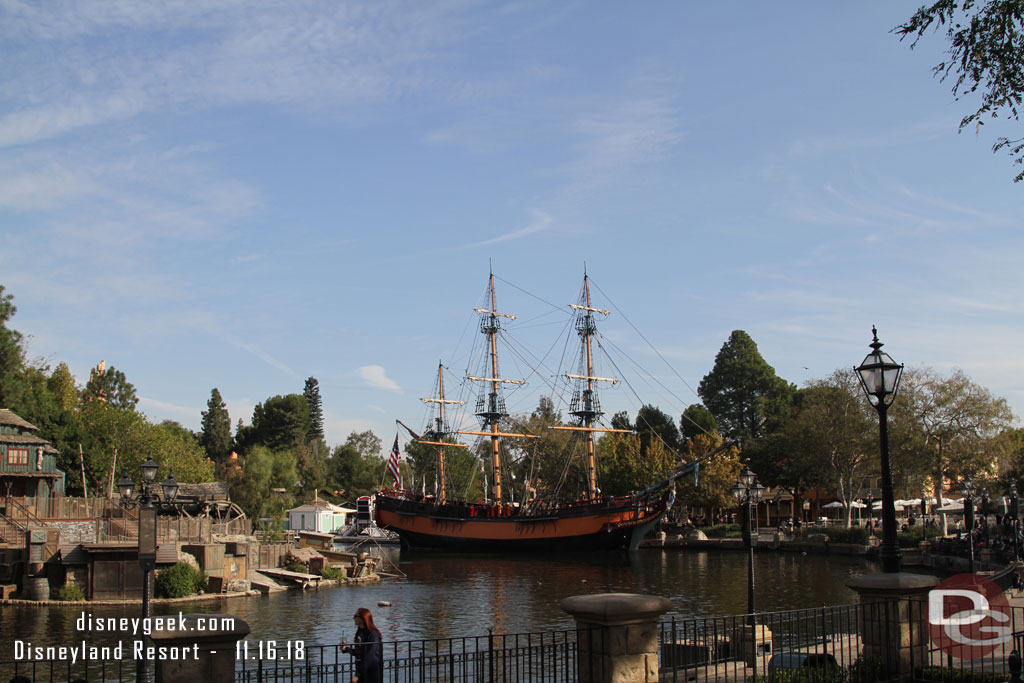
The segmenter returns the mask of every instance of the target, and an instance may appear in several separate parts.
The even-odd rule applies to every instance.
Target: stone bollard
[[[671,607],[671,603],[663,597],[634,594],[614,593],[574,596],[561,600],[560,607],[575,619],[577,632],[578,683],[653,683],[658,681],[658,618]]]
[[[862,656],[864,660],[877,662],[885,668],[886,672],[902,681],[912,681],[913,666],[919,666],[926,661],[929,647],[929,635],[926,621],[928,592],[940,582],[936,576],[900,573],[879,573],[855,577],[846,581],[847,586],[858,593],[861,606],[861,620]]]
[[[189,614],[183,616],[184,629],[154,630],[150,637],[156,660],[156,683],[170,683],[208,681],[215,683],[232,683],[235,679],[236,643],[251,632],[246,622],[226,614]],[[221,628],[227,619],[231,620],[231,628]],[[215,625],[216,630],[205,630]],[[203,626],[204,630],[198,630],[196,626]]]

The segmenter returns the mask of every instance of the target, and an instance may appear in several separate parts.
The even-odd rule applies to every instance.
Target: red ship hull
[[[440,503],[406,491],[379,491],[375,497],[375,518],[378,526],[397,533],[406,547],[430,548],[477,552],[523,552],[541,550],[601,550],[634,548],[640,537],[664,515],[669,503],[669,495],[658,499],[641,501],[626,497],[593,502],[585,501],[548,508],[531,508],[524,512],[512,506],[475,503]]]

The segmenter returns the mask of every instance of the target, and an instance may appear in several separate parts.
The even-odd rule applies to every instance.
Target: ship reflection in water
[[[383,579],[380,584],[323,588],[317,591],[289,591],[273,595],[153,606],[153,615],[224,612],[245,620],[252,629],[252,639],[304,640],[308,644],[333,644],[352,639],[352,615],[358,607],[369,607],[387,640],[484,635],[491,629],[498,633],[532,632],[572,628],[572,621],[559,607],[560,600],[571,595],[610,592],[644,593],[664,596],[672,602],[674,613],[684,616],[724,616],[742,614],[746,606],[746,557],[744,553],[643,550],[631,555],[616,553],[539,558],[435,553],[403,553],[387,548],[382,551],[396,560],[404,577]],[[852,558],[763,553],[755,555],[758,607],[764,612],[855,602],[856,596],[843,585],[850,576],[877,571],[874,565]],[[0,660],[11,660],[15,638],[38,645],[78,643],[84,639],[95,645],[116,641],[118,635],[127,643],[132,634],[85,634],[77,632],[75,623],[84,610],[98,617],[139,616],[139,605],[87,606],[78,607],[0,607]],[[390,607],[378,607],[380,600],[391,603]]]

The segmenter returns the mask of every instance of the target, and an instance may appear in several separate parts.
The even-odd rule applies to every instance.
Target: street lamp
[[[883,538],[879,555],[885,573],[895,573],[900,571],[901,555],[897,544],[894,496],[890,463],[887,424],[887,410],[894,400],[904,365],[895,363],[888,354],[880,350],[883,345],[878,339],[876,327],[872,326],[873,342],[869,345],[873,351],[867,355],[861,365],[855,369],[863,389],[870,403],[875,407],[879,414],[882,482],[882,510]]]
[[[138,561],[143,573],[143,586],[142,615],[145,623],[150,622],[151,582],[152,572],[155,568],[157,544],[157,513],[160,508],[174,508],[179,506],[174,501],[177,494],[178,485],[171,471],[167,480],[160,484],[163,495],[154,490],[153,484],[159,467],[150,454],[140,467],[141,471],[141,487],[134,497],[135,483],[126,473],[117,485],[121,498],[121,506],[127,510],[138,508]],[[149,661],[144,657],[138,661],[136,679],[138,683],[146,683],[150,680]]]
[[[927,541],[927,525],[926,521],[927,513],[926,492],[923,486],[920,492],[921,520],[922,530],[923,528],[922,538]]]
[[[981,503],[982,521],[981,528],[984,545],[987,549],[989,545],[988,516],[989,512],[989,493],[987,487],[982,487],[980,494],[981,496]]]
[[[962,491],[964,495],[964,524],[967,530],[967,534],[969,567],[969,573],[974,574],[974,543],[973,538],[974,516],[973,496],[975,489],[971,479],[969,476],[964,479],[962,486]]]
[[[1010,513],[1013,543],[1013,554],[1015,563],[1019,560],[1018,545],[1018,495],[1016,482],[1012,480],[1009,487],[1010,507]]]
[[[740,480],[732,489],[733,496],[745,507],[744,542],[748,550],[748,622],[750,626],[755,626],[755,609],[754,575],[753,552],[755,531],[751,513],[752,505],[757,503],[763,495],[765,488],[757,482],[755,473],[746,465],[740,475]]]

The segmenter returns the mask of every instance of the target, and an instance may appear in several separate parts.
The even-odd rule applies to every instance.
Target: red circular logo
[[[930,638],[937,647],[955,658],[970,660],[985,657],[1012,638],[1012,620],[1011,609],[1004,593],[994,582],[975,574],[958,574],[943,581],[928,593],[927,620]]]

